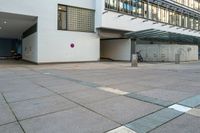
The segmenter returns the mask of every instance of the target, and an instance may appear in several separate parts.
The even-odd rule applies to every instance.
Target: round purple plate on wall
[[[72,42],[70,45],[71,48],[74,48],[75,46],[74,42],[73,44]]]

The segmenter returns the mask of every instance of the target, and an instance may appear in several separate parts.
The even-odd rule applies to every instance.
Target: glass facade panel
[[[179,10],[181,9],[172,8],[167,8],[165,5],[165,7],[158,3],[156,4],[153,3],[148,1],[149,0],[106,0],[105,4],[105,8],[108,10],[110,10],[123,13],[134,16],[144,18],[155,21],[160,21],[158,22],[166,23],[177,26],[191,29],[200,30],[200,20],[199,22],[200,15],[198,16],[196,16],[184,11]],[[200,7],[200,3],[199,2],[200,0],[174,0],[177,2],[183,4],[192,8],[199,9]],[[171,5],[167,6],[169,7]]]
[[[193,9],[198,10],[200,9],[199,7],[200,5],[200,1],[198,0],[172,0],[180,4],[184,5]]]

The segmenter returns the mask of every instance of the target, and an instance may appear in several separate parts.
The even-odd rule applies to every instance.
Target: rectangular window
[[[68,6],[58,5],[58,30],[66,30],[73,31],[90,32],[94,32],[95,15],[95,11],[93,10],[80,8]]]

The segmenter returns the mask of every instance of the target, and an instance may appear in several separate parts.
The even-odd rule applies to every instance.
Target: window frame
[[[96,13],[95,9],[91,9],[87,8],[79,7],[68,5],[61,4],[57,4],[57,30],[60,31],[68,31],[79,32],[94,33],[95,33],[95,11]],[[75,30],[69,30],[68,27],[68,21],[67,17],[66,17],[66,29],[59,29],[59,16],[58,15],[60,11],[65,12],[66,12],[66,16],[67,16],[67,7],[68,9],[68,7],[80,9],[91,11],[93,12],[93,16],[94,20],[92,21],[94,21],[93,26],[93,31],[89,31]],[[66,7],[66,11],[62,10],[59,10],[59,6],[65,6]]]

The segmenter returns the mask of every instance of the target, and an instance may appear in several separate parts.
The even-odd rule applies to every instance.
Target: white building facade
[[[198,45],[200,42],[200,3],[198,0],[194,0],[187,2],[189,0],[178,1],[180,0],[107,0],[36,0],[32,1],[22,0],[0,0],[0,39],[16,39],[21,41],[22,45],[21,52],[24,60],[36,63],[78,62],[89,61],[99,61],[101,57],[106,58],[116,57],[115,60],[130,60],[131,56],[136,50],[136,44],[177,44]]]

